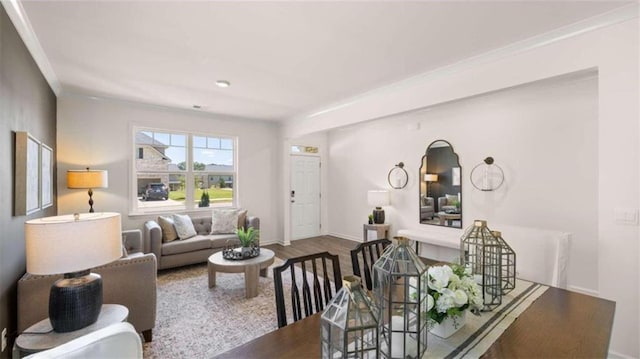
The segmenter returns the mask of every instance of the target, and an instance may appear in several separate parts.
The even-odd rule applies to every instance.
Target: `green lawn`
[[[210,201],[221,202],[231,202],[233,195],[233,189],[227,189],[211,188],[208,190]],[[185,201],[185,191],[170,191],[169,196],[170,199],[178,201]],[[200,189],[196,189],[194,200],[198,203],[204,190]]]

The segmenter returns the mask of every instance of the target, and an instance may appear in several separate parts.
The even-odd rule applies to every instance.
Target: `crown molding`
[[[52,90],[57,97],[61,94],[62,88],[60,83],[47,57],[38,40],[19,0],[2,0],[1,2],[18,33]]]
[[[607,27],[639,17],[640,3],[634,2],[595,16],[511,44],[430,71],[384,86],[368,91],[345,100],[322,107],[301,116],[295,116],[284,121],[285,124],[291,124],[301,120],[310,119],[328,114],[363,101],[372,96],[395,92],[400,89],[409,87],[416,83],[464,71],[479,65],[493,62],[570,38]]]

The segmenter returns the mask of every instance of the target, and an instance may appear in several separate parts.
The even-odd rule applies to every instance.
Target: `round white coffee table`
[[[260,248],[260,255],[256,257],[244,260],[228,260],[223,258],[222,251],[215,253],[208,258],[208,278],[209,288],[216,286],[216,272],[231,273],[244,273],[246,298],[252,298],[258,295],[258,276],[267,277],[267,269],[274,261],[274,252],[268,249]]]

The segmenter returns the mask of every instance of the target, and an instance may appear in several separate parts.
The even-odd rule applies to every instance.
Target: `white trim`
[[[339,238],[351,240],[357,242],[364,242],[364,239],[362,238],[349,235],[340,233],[333,232],[329,232],[325,235],[337,237]]]
[[[46,80],[56,96],[60,95],[62,91],[61,85],[30,23],[19,0],[9,0],[7,1],[1,1],[8,15],[21,38]]]
[[[285,125],[292,124],[302,119],[309,119],[327,114],[348,107],[372,97],[387,93],[392,93],[404,88],[410,87],[417,82],[423,82],[433,78],[445,77],[453,73],[458,73],[475,67],[479,65],[492,62],[554,43],[592,31],[620,23],[638,17],[639,6],[636,2],[593,17],[541,34],[469,58],[388,85],[371,90],[345,100],[337,102],[301,115],[290,118],[284,121]]]
[[[635,359],[637,358],[629,356],[613,351],[609,351],[608,354],[607,358],[610,359]]]
[[[599,292],[596,290],[591,289],[577,286],[569,285],[567,288],[568,290],[588,295],[596,297],[599,297]]]
[[[129,180],[131,182],[129,186],[129,202],[128,215],[131,217],[136,217],[152,215],[160,215],[170,213],[205,212],[209,211],[213,208],[239,208],[238,156],[239,140],[238,136],[222,134],[204,133],[182,130],[176,130],[164,128],[151,127],[144,125],[130,123],[129,128],[129,133],[132,152]],[[229,175],[233,176],[233,195],[231,204],[220,206],[211,206],[204,208],[200,208],[194,205],[188,205],[195,202],[195,198],[193,198],[193,193],[188,190],[188,185],[185,191],[185,200],[183,205],[179,206],[174,206],[143,208],[139,207],[137,202],[138,186],[137,176],[139,172],[136,167],[135,157],[137,156],[136,145],[136,133],[140,131],[144,131],[174,134],[181,134],[185,136],[185,159],[186,163],[192,163],[193,149],[193,136],[222,138],[231,139],[233,142],[233,171],[229,172],[213,171],[195,171],[192,169],[181,172],[165,170],[149,171],[140,171],[143,172],[162,173],[170,175],[178,173],[185,176],[185,184],[194,183],[194,176],[199,175],[220,175],[222,176]]]

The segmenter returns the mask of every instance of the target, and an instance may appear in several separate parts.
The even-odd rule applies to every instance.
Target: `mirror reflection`
[[[420,170],[420,223],[458,228],[462,228],[461,168],[458,157],[450,143],[444,140],[436,140],[429,145],[422,159]]]

